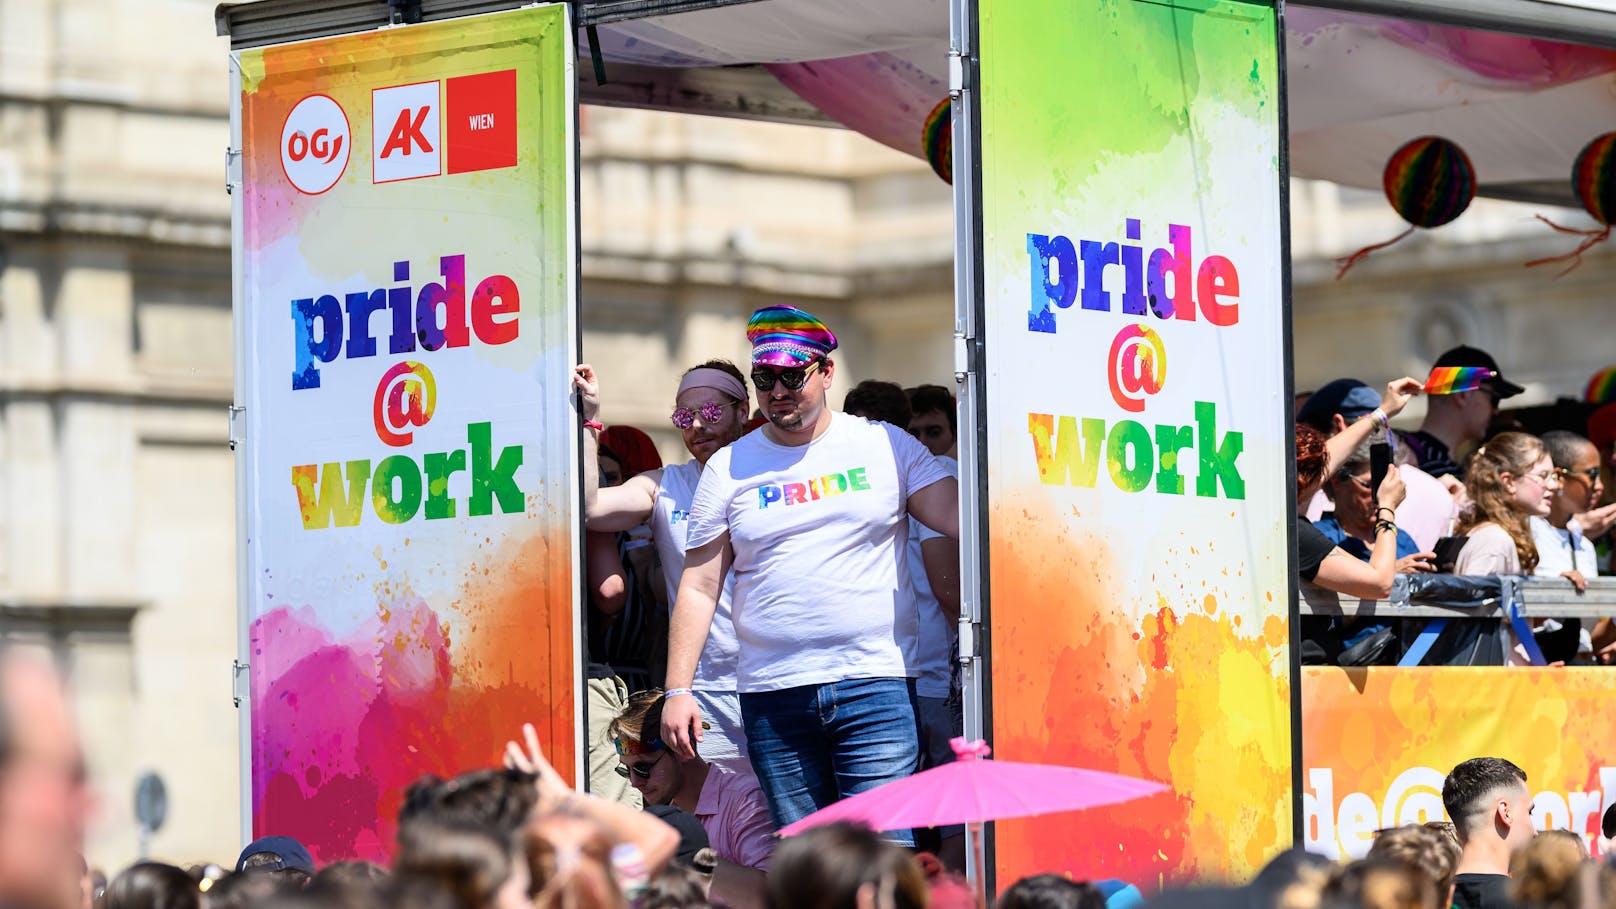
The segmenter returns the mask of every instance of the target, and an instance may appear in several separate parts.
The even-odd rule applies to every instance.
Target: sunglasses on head
[[[700,404],[696,409],[677,407],[673,410],[670,418],[673,425],[681,431],[690,429],[694,425],[695,419],[698,415],[704,424],[712,424],[721,419],[726,408],[734,406],[739,402],[730,401],[726,402],[711,401]]]
[[[806,367],[793,367],[776,370],[765,367],[755,367],[749,376],[757,390],[761,392],[771,392],[777,381],[790,391],[794,392],[802,389],[811,373],[824,362],[816,359]]]

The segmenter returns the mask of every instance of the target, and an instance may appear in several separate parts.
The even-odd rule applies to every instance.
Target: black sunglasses
[[[1593,467],[1582,470],[1573,470],[1565,468],[1560,468],[1555,471],[1562,479],[1569,479],[1574,476],[1582,477],[1591,483],[1599,479],[1600,475],[1600,467]]]
[[[640,762],[630,765],[619,763],[615,770],[620,777],[627,778],[631,775],[635,778],[642,780],[648,780],[652,774],[656,765],[669,752],[661,751],[656,758],[649,761]]]
[[[750,375],[752,381],[756,389],[761,392],[771,392],[777,381],[785,386],[787,390],[795,392],[800,390],[814,370],[821,365],[822,361],[816,360],[805,367],[794,367],[781,369],[777,371],[766,368],[754,368]]]

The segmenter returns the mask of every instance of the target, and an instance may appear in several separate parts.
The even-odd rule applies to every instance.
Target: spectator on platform
[[[1462,852],[1456,838],[1450,832],[1442,833],[1420,824],[1411,824],[1381,831],[1372,843],[1368,854],[1369,858],[1391,858],[1400,860],[1423,870],[1436,885],[1440,905],[1446,907],[1452,904],[1454,882]]]
[[[928,384],[914,387],[907,390],[912,415],[908,423],[908,430],[936,456],[957,458],[957,405],[954,395],[943,386]]]
[[[844,398],[843,413],[891,424],[906,430],[910,423],[912,412],[908,396],[900,386],[894,383],[877,380],[864,380],[853,387]]]
[[[749,395],[742,372],[729,360],[713,359],[686,370],[675,393],[670,417],[692,459],[640,474],[620,486],[609,488],[584,471],[584,508],[587,526],[595,530],[625,531],[648,523],[661,567],[660,587],[669,609],[676,598],[684,563],[690,515],[695,491],[710,457],[743,436]],[[734,581],[728,578],[715,606],[712,626],[697,664],[692,689],[710,726],[701,743],[701,758],[736,773],[752,774],[740,711],[736,675],[738,648],[731,611]],[[600,408],[600,383],[590,365],[581,364],[575,368],[581,411],[586,420],[593,420]],[[660,650],[654,662],[666,676],[666,621],[657,622]],[[585,453],[596,444],[592,432],[584,432]],[[625,704],[617,704],[606,719],[620,715]],[[661,678],[653,678],[647,689]]]
[[[738,909],[762,906],[764,875],[777,840],[767,801],[754,775],[729,772],[696,756],[683,758],[665,748],[661,736],[664,697],[660,688],[634,694],[622,714],[612,721],[610,729],[623,772],[648,805],[673,805],[696,817],[706,832],[709,843],[717,857],[711,889],[714,899]]]
[[[1442,482],[1415,466],[1411,449],[1397,443],[1393,432],[1394,463],[1398,464],[1406,489],[1406,498],[1396,510],[1395,521],[1421,551],[1431,551],[1438,540],[1450,533],[1460,506],[1451,490]],[[1368,421],[1364,432],[1371,442],[1385,436],[1374,414],[1382,405],[1383,397],[1366,384],[1356,379],[1344,378],[1331,381],[1312,394],[1307,403],[1297,410],[1297,421],[1317,428],[1327,439],[1333,439],[1364,419]],[[1306,516],[1316,523],[1329,506],[1322,491],[1308,505]]]
[[[701,711],[689,688],[726,576],[735,573],[734,618],[740,646],[737,678],[750,755],[777,824],[783,827],[837,800],[913,773],[918,760],[911,651],[917,615],[903,555],[910,515],[952,539],[958,532],[958,487],[924,447],[902,430],[834,412],[825,400],[835,375],[835,335],[814,316],[791,307],[773,306],[756,311],[746,329],[753,346],[751,376],[771,424],[714,454],[702,474],[692,507],[686,565],[672,619],[663,739],[677,754],[689,758],[700,736]],[[907,831],[891,833],[908,845]]]
[[[1367,562],[1354,557],[1338,546],[1311,523],[1297,514],[1299,573],[1303,580],[1345,595],[1370,599],[1384,599],[1389,594],[1397,566],[1397,527],[1390,517],[1403,498],[1404,489],[1397,467],[1389,468],[1381,486],[1372,547]],[[1299,510],[1319,488],[1330,462],[1328,443],[1317,430],[1304,424],[1297,424],[1295,431]],[[1333,655],[1326,651],[1324,656],[1333,660]]]
[[[1533,806],[1525,772],[1504,758],[1481,757],[1467,760],[1454,767],[1443,783],[1442,800],[1463,849],[1456,876],[1453,905],[1458,909],[1510,909],[1513,905],[1507,892],[1512,854],[1530,844],[1535,832],[1531,815]]]
[[[1562,481],[1540,439],[1523,433],[1503,433],[1489,440],[1470,459],[1466,485],[1471,504],[1461,518],[1456,532],[1467,537],[1454,567],[1455,575],[1531,574],[1540,559],[1528,520],[1531,516],[1548,517]]]
[[[928,909],[928,888],[922,870],[910,853],[865,827],[846,823],[835,823],[818,827],[783,841],[775,853],[767,883],[767,909]]]
[[[1545,433],[1541,440],[1561,481],[1547,516],[1532,515],[1528,520],[1540,561],[1532,573],[1539,577],[1564,577],[1579,591],[1585,590],[1587,579],[1599,575],[1599,557],[1584,528],[1593,528],[1595,537],[1606,530],[1612,516],[1616,516],[1616,505],[1598,507],[1603,491],[1599,453],[1590,441],[1572,432],[1556,431]],[[1602,617],[1589,632],[1579,620],[1547,619],[1535,630],[1547,660],[1578,658],[1608,663],[1616,656],[1616,623]]]
[[[1524,389],[1504,378],[1495,360],[1486,352],[1467,346],[1459,346],[1443,353],[1434,364],[1433,370],[1449,367],[1481,367],[1491,371],[1492,375],[1480,388],[1449,394],[1434,394],[1429,396],[1426,415],[1418,430],[1400,433],[1403,442],[1411,448],[1421,469],[1433,476],[1464,478],[1464,471],[1457,460],[1462,446],[1485,439],[1502,400],[1522,393]]]
[[[914,664],[920,744],[921,770],[955,761],[950,741],[963,735],[963,704],[957,666],[958,623],[960,610],[958,574],[959,554],[957,542],[910,517],[907,547],[908,574],[917,601],[919,622]],[[903,427],[911,425],[909,397],[894,383],[866,380],[848,394],[843,409],[848,414]],[[948,868],[963,869],[965,864],[964,827],[958,824],[938,828],[938,856]],[[938,462],[957,480],[959,463],[951,456],[937,455]]]
[[[1313,524],[1336,544],[1362,561],[1368,561],[1375,540],[1376,498],[1371,486],[1371,459],[1370,444],[1367,440],[1345,458],[1339,467],[1324,479],[1323,490],[1334,510],[1324,512]],[[1397,573],[1426,573],[1434,570],[1434,553],[1420,550],[1414,539],[1399,526],[1396,532],[1398,560],[1396,566]],[[1399,467],[1397,472],[1406,480],[1412,469]]]

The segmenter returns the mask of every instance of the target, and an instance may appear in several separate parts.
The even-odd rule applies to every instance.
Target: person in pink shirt
[[[719,861],[712,878],[711,898],[736,909],[763,907],[765,872],[776,843],[776,831],[765,796],[755,775],[733,773],[696,755],[685,759],[665,747],[660,735],[664,698],[660,688],[631,694],[626,709],[607,727],[621,761],[619,771],[641,795],[645,805],[672,805],[694,815],[701,824]]]

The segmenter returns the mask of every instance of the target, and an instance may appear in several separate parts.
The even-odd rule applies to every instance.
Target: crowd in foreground
[[[1583,591],[1609,557],[1608,534],[1616,520],[1616,504],[1606,503],[1603,472],[1616,449],[1616,403],[1585,414],[1580,408],[1554,414],[1553,427],[1534,436],[1500,413],[1500,403],[1524,390],[1505,378],[1490,354],[1461,346],[1441,355],[1424,381],[1408,377],[1388,383],[1383,394],[1356,379],[1338,379],[1298,398],[1296,424],[1298,572],[1302,580],[1354,597],[1386,599],[1398,574],[1513,575],[1545,579]],[[1429,623],[1345,616],[1305,616],[1303,622],[1303,662],[1351,666],[1395,663],[1420,640],[1424,664],[1502,665],[1528,663],[1608,665],[1616,661],[1616,624],[1607,618],[1586,625],[1575,618],[1515,624],[1501,620],[1450,622],[1438,633],[1425,634]],[[1414,397],[1424,395],[1427,413],[1417,430],[1395,430],[1389,425]],[[1447,599],[1463,601],[1462,587],[1448,586]]]

